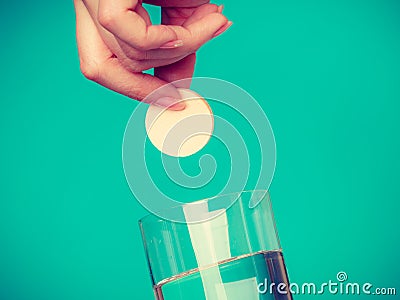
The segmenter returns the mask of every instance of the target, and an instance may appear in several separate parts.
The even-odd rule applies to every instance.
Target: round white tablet
[[[148,136],[154,146],[164,153],[172,156],[181,157],[185,157],[194,154],[203,148],[208,142],[212,134],[214,125],[213,113],[206,100],[196,93],[187,89],[177,89],[186,105],[185,109],[180,111],[175,111],[152,105],[148,109],[146,116],[145,124]]]

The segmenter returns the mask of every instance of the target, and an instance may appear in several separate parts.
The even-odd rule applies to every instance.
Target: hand
[[[77,38],[81,69],[86,77],[108,88],[131,98],[148,102],[178,110],[184,108],[184,103],[176,103],[180,97],[176,89],[168,83],[176,80],[192,77],[196,58],[195,51],[212,38],[226,30],[231,24],[222,13],[222,7],[206,3],[209,0],[148,0],[150,4],[158,5],[162,4],[162,25],[152,25],[149,15],[142,5],[141,1],[135,0],[75,0],[77,31]],[[155,76],[143,73],[143,71],[155,67]],[[163,86],[165,87],[154,93],[151,92]],[[152,98],[146,97],[152,93]],[[184,8],[181,1],[187,6]]]

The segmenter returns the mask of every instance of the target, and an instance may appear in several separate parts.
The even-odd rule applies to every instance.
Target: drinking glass
[[[166,220],[153,214],[146,216],[138,222],[141,231],[155,296],[156,300],[227,300],[292,299],[286,268],[275,224],[269,193],[265,191],[247,191],[239,193],[219,196],[186,204],[171,208],[175,213],[184,215],[187,222],[181,223]]]

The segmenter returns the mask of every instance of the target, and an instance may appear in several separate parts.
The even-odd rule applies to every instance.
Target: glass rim
[[[203,202],[207,202],[208,203],[209,201],[216,200],[217,198],[233,196],[233,195],[237,195],[237,199],[231,203],[227,208],[226,206],[226,210],[230,208],[239,198],[242,194],[247,194],[257,192],[264,192],[263,197],[268,196],[270,195],[269,190],[259,189],[255,189],[257,190],[244,190],[240,192],[235,192],[224,194],[217,195],[207,198],[196,200],[195,201],[186,203],[182,202],[180,204],[158,211],[157,213],[168,211],[182,207],[187,204],[191,204]],[[152,217],[154,217],[156,222],[161,222],[176,223],[175,221],[169,220],[166,219],[161,217],[154,213],[149,213],[144,216],[138,220],[138,224],[141,226],[142,225]],[[261,202],[260,200],[260,202],[256,204],[253,208],[258,206]]]

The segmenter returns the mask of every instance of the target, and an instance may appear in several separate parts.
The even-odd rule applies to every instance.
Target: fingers
[[[213,38],[214,34],[222,27],[226,25],[228,21],[226,17],[219,13],[211,13],[202,17],[196,21],[192,21],[190,17],[187,22],[189,24],[184,24],[184,26],[190,33],[191,39],[188,43],[188,47],[196,50],[203,44],[209,40]],[[192,15],[195,19],[196,14]],[[183,39],[183,40],[185,44],[185,39]]]
[[[227,18],[218,12],[214,12],[206,14],[207,10],[202,11],[205,15],[195,13],[181,26],[168,26],[175,31],[178,37],[184,44],[180,47],[166,50],[160,49],[155,49],[146,51],[146,58],[148,59],[177,57],[186,54],[195,52],[195,51],[208,41],[213,38],[216,33],[222,28],[228,24]]]
[[[200,43],[204,43],[210,39],[224,32],[233,23],[223,18],[218,22],[218,20],[214,24],[210,24],[210,20],[208,16],[222,13],[223,6],[218,6],[211,4],[205,4],[195,9],[190,12],[189,9],[169,8],[163,8],[163,22],[168,22],[167,24],[181,25],[184,27],[189,29],[194,36],[194,38],[200,40]],[[161,79],[170,82],[179,81],[174,83],[178,87],[190,88],[190,79],[193,75],[196,59],[195,53],[194,53],[173,64],[159,67],[155,69],[155,75]],[[189,15],[187,19],[182,22],[182,16]],[[188,42],[184,40],[184,44],[187,48]],[[194,50],[198,45],[194,44]],[[189,79],[185,80],[178,81],[181,79]],[[210,27],[206,28],[208,24]]]
[[[225,25],[221,27],[218,31],[214,33],[213,38],[214,38],[220,35],[225,32],[228,28],[232,26],[233,22],[232,21],[228,21]]]
[[[165,107],[168,107],[176,103],[180,98],[179,92],[170,84],[160,79],[147,74],[139,73],[132,73],[127,70],[119,63],[117,59],[110,59],[103,64],[95,81],[108,88],[119,93],[140,101]],[[183,109],[184,107],[177,105],[174,109]]]
[[[191,79],[193,75],[196,58],[196,54],[193,53],[175,63],[155,68],[154,73],[157,77],[168,82],[173,82],[175,86],[183,88],[190,88]],[[218,12],[218,6],[210,4],[206,4],[199,8],[162,8],[162,21],[164,24],[181,26],[190,18],[194,22],[201,19],[205,15],[211,13]],[[181,80],[186,79],[188,80]]]
[[[222,13],[222,10],[223,6],[218,6],[214,4],[205,4],[201,6],[196,8],[193,12],[190,17],[185,20],[186,21],[179,25],[181,25],[185,26],[185,27],[195,22],[199,21],[204,17],[209,14],[214,13]]]
[[[175,87],[186,88],[190,88],[191,79],[193,75],[196,59],[196,54],[194,53],[172,64],[159,67],[155,69],[154,74],[159,78],[167,82],[174,82],[183,79],[189,79],[174,83]]]
[[[169,15],[170,24],[157,26],[152,26],[148,13],[136,0],[97,0],[93,3],[86,3],[90,8],[92,19],[88,13],[88,9],[83,6],[82,1],[75,1],[81,11],[77,13],[77,35],[82,71],[88,78],[110,89],[134,99],[142,100],[164,106],[168,106],[179,100],[180,96],[175,87],[167,83],[186,78],[192,78],[196,58],[195,53],[197,49],[209,40],[227,29],[231,23],[221,14],[222,8],[215,5],[206,4],[196,8],[168,9],[177,15]],[[155,74],[158,78],[140,72],[141,71],[155,67]],[[189,80],[179,83],[184,87],[189,87]],[[175,48],[177,41],[183,41],[182,47]],[[167,45],[172,49],[160,49]],[[178,104],[174,109],[181,109]],[[147,97],[151,93],[151,98]]]
[[[162,24],[171,25],[175,25],[180,26],[193,14],[196,9],[197,8],[183,8],[171,7],[167,8],[163,7],[161,10],[161,22]]]
[[[146,0],[143,2],[150,4],[159,6],[164,7],[197,7],[201,5],[209,2],[209,0],[184,0],[186,1],[178,0],[167,0],[169,1],[161,0]]]
[[[165,66],[173,64],[178,61],[182,60],[187,55],[183,56],[182,56],[170,59],[164,59],[146,60],[138,61],[132,60],[126,57],[120,57],[118,58],[121,64],[127,69],[132,72],[141,72],[152,68],[156,68],[161,66]]]
[[[143,11],[140,9],[138,14],[135,10],[138,5],[138,0],[121,0],[117,1],[113,0],[100,0],[98,10],[98,20],[101,25],[116,36],[138,50],[146,50],[159,48],[165,44],[178,40],[177,36],[174,30],[164,25],[152,25],[148,26],[142,16]]]
[[[141,100],[146,99],[146,102],[168,107],[179,99],[180,96],[177,90],[171,85],[167,85],[167,82],[147,74],[137,73],[132,73],[123,67],[106,46],[100,36],[94,23],[85,7],[81,1],[76,0],[75,3],[77,22],[77,39],[82,71],[86,77],[114,91],[134,99]],[[177,105],[172,109],[182,109],[184,106]],[[152,92],[163,86],[163,88],[153,93]],[[151,93],[153,97],[146,97]]]
[[[175,58],[187,55],[193,52],[203,44],[196,42],[197,36],[194,36],[188,29],[180,25],[191,26],[196,28],[196,24],[203,22],[207,22],[207,20],[202,20],[202,18],[211,13],[220,14],[221,12],[220,8],[215,5],[208,4],[195,8],[167,8],[176,14],[171,17],[177,22],[163,22],[169,25],[172,24],[176,26],[167,26],[163,25],[167,30],[171,30],[175,32],[175,36],[180,35],[177,40],[172,41],[169,49],[155,49],[147,51],[132,47],[132,43],[111,33],[100,24],[98,17],[100,15],[99,0],[93,1],[86,0],[85,3],[103,38],[106,38],[107,44],[118,56],[123,52],[129,58],[135,60],[162,59]],[[135,15],[141,20],[145,27],[150,24],[150,19],[148,14],[144,8],[138,3],[135,8]],[[124,26],[124,31],[128,30],[128,34],[131,39],[135,39],[138,29],[128,26]],[[186,20],[182,18],[176,21],[179,16],[183,12],[184,17],[189,16]],[[217,23],[221,16],[225,22],[225,18],[221,15],[216,18]],[[102,6],[106,0],[100,0]],[[150,26],[148,30],[150,32],[154,26]],[[205,43],[208,39],[203,39],[202,42]],[[128,0],[122,0],[125,2],[131,2]],[[165,12],[162,17],[165,18]],[[218,31],[219,27],[214,30]],[[134,12],[130,11],[133,15]]]

